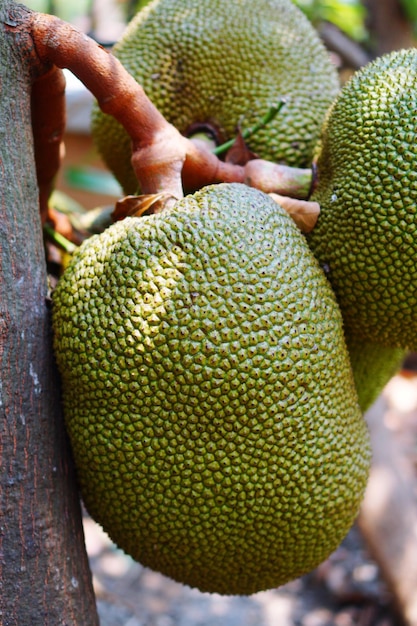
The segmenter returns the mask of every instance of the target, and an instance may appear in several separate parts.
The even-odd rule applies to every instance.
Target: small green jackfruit
[[[401,348],[394,348],[375,343],[369,343],[347,336],[346,341],[353,373],[355,384],[360,406],[363,412],[366,412],[377,398],[391,378],[398,372],[407,353],[407,351]]]
[[[170,123],[187,136],[204,129],[214,134],[218,143],[234,138],[238,128],[250,129],[262,119],[271,107],[284,98],[285,104],[273,121],[248,140],[249,148],[262,158],[299,167],[309,167],[325,113],[339,89],[338,75],[318,35],[303,13],[289,0],[230,0],[156,0],[137,13],[113,51],[131,75],[140,83],[151,100]],[[138,184],[131,165],[131,142],[121,125],[96,107],[93,115],[92,133],[100,152],[127,194],[136,193]]]
[[[202,189],[161,213],[139,218],[127,218],[88,240],[79,248],[53,294],[54,347],[62,378],[65,416],[86,508],[121,548],[145,565],[201,590],[226,594],[249,594],[280,585],[314,568],[336,548],[349,529],[357,513],[366,483],[370,457],[368,432],[359,407],[343,335],[341,314],[330,286],[301,233],[281,207],[260,191],[238,184],[221,184]]]
[[[415,130],[417,115],[417,50],[409,49],[382,56],[355,74],[344,87],[330,110],[324,125],[317,162],[318,183],[311,199],[320,203],[321,211],[317,225],[308,237],[309,245],[324,268],[334,289],[344,318],[347,334],[369,343],[412,350],[417,348],[417,146],[415,139]]]

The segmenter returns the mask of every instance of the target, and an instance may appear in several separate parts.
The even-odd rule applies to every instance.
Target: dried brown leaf
[[[238,133],[234,142],[232,146],[226,154],[225,159],[226,162],[231,164],[244,166],[249,161],[258,158],[257,155],[250,150],[247,145],[240,130],[238,130]]]
[[[126,217],[140,217],[146,214],[158,213],[177,200],[170,194],[161,192],[156,194],[146,194],[137,196],[131,195],[125,197],[117,201],[112,216],[113,221],[118,221],[123,219]]]
[[[279,195],[274,193],[270,193],[269,196],[283,208],[293,219],[300,230],[304,233],[308,233],[312,231],[317,222],[320,211],[320,207],[317,202],[301,200]]]

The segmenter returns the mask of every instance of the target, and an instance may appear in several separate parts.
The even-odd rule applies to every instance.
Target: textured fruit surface
[[[138,13],[114,49],[114,53],[145,90],[149,97],[161,112],[182,134],[190,135],[193,125],[209,125],[215,129],[220,143],[235,136],[238,126],[247,129],[260,121],[272,105],[284,98],[286,103],[274,120],[248,141],[249,147],[263,158],[302,167],[310,166],[313,151],[324,115],[338,90],[337,74],[316,32],[300,10],[289,0],[257,0],[256,9],[252,0],[158,0]],[[131,143],[123,129],[114,119],[96,109],[93,118],[93,136],[108,166],[115,174],[126,193],[134,193],[138,186],[130,163]]]
[[[385,386],[399,369],[407,353],[404,349],[388,347],[377,343],[368,343],[360,339],[356,339],[348,335],[346,339],[347,345],[360,406],[363,412],[367,411],[382,391]]]
[[[344,88],[333,106],[325,123],[318,160],[318,186],[312,198],[321,204],[321,212],[316,226],[309,238],[310,246],[321,263],[326,269],[340,305],[348,333],[372,343],[380,343],[391,347],[417,348],[417,145],[415,138],[417,111],[417,51],[413,48],[381,57],[356,74]]]
[[[53,314],[56,355],[62,376],[65,414],[86,507],[120,547],[142,563],[201,590],[230,594],[248,594],[282,584],[314,567],[336,548],[355,518],[367,477],[369,446],[367,430],[358,405],[342,331],[341,315],[331,288],[292,219],[266,195],[240,184],[210,186],[178,202],[171,210],[143,218],[127,218],[83,244],[55,290]]]

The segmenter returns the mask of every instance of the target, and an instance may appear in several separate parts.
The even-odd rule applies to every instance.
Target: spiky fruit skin
[[[62,378],[65,415],[86,508],[118,545],[143,564],[200,590],[228,594],[248,594],[280,585],[315,567],[339,544],[355,518],[365,485],[369,461],[368,433],[358,405],[343,335],[341,316],[331,288],[292,220],[266,195],[240,184],[210,186],[178,202],[173,208],[149,217],[125,219],[84,243],[58,284],[53,300],[54,347]]]
[[[327,272],[341,308],[348,333],[367,342],[412,349],[417,349],[417,146],[415,139],[415,122],[417,114],[417,51],[412,49],[397,52],[381,57],[361,70],[346,84],[330,111],[324,126],[317,162],[318,184],[312,198],[320,203],[321,211],[317,224],[309,238],[310,247]]]
[[[236,136],[237,128],[248,129],[260,121],[273,104],[284,98],[286,103],[274,120],[248,140],[249,147],[262,158],[301,167],[309,167],[323,118],[339,87],[337,74],[316,32],[300,10],[289,0],[258,0],[255,6],[252,0],[156,0],[137,14],[114,49],[114,53],[126,68],[143,87],[148,96],[165,117],[182,133],[188,136],[196,125],[208,125],[214,129],[220,143]],[[138,185],[131,166],[131,142],[122,127],[111,117],[104,114],[96,108],[93,116],[92,131],[97,145],[107,164],[121,184],[126,193],[135,193]]]
[[[368,343],[348,335],[346,341],[360,407],[364,413],[368,410],[380,394],[385,386],[394,375],[398,372],[407,353],[404,349],[388,347],[377,343]]]

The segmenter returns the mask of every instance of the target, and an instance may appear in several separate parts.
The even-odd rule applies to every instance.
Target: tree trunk
[[[98,622],[90,572],[84,544],[80,507],[74,472],[61,414],[58,384],[51,348],[51,330],[46,269],[40,220],[30,114],[30,96],[34,74],[29,51],[22,46],[14,29],[13,13],[23,9],[9,0],[0,0],[0,333],[0,415],[1,419],[0,532],[0,579],[2,583],[0,621],[5,626],[95,626]]]
[[[394,50],[416,46],[412,25],[407,19],[403,9],[399,0],[365,0],[364,4],[368,10],[368,27],[370,31],[373,42],[373,52],[376,57]]]

